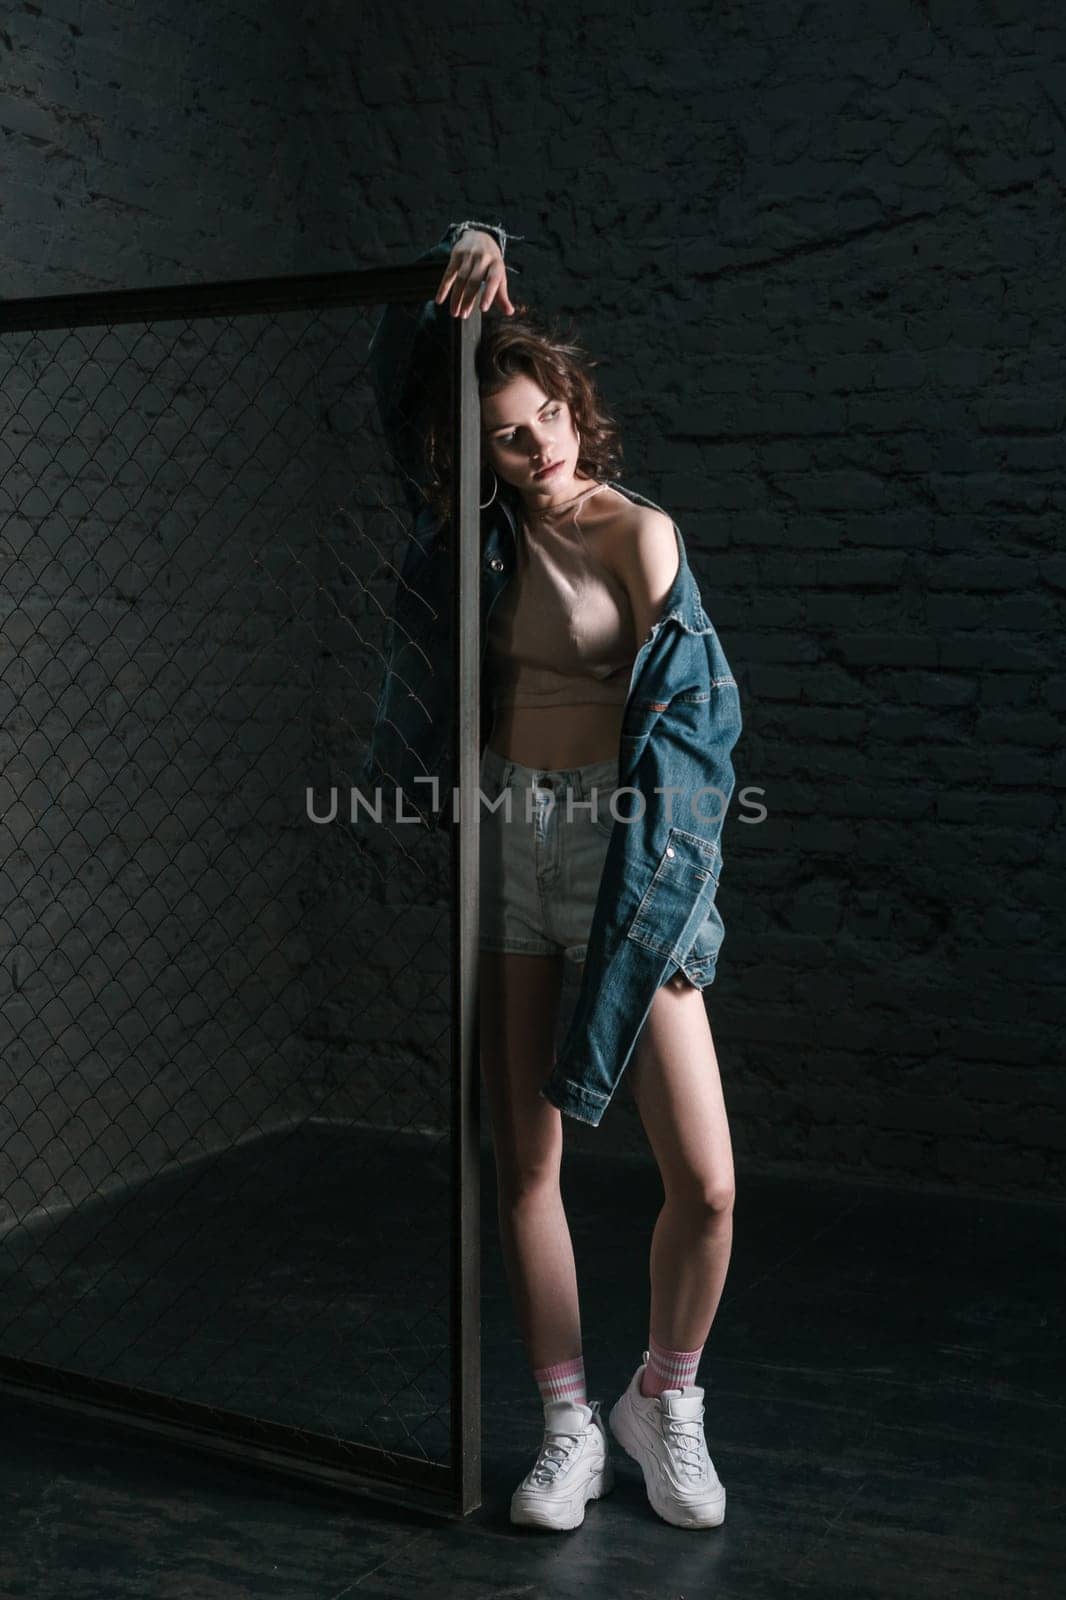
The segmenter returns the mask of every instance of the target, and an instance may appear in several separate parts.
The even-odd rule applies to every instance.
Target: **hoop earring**
[[[495,498],[498,490],[498,478],[491,466],[488,469],[492,472],[494,480],[494,487],[492,493],[487,501],[483,502],[479,502],[479,509],[486,509],[492,502]]]

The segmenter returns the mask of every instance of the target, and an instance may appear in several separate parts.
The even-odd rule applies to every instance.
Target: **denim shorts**
[[[523,954],[564,955],[572,964],[583,961],[614,818],[610,809],[611,796],[618,785],[618,758],[567,769],[536,769],[507,760],[486,746],[481,763],[479,813],[480,849],[480,949]]]

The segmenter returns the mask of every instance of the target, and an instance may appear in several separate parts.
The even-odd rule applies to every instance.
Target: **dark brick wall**
[[[762,825],[727,824],[721,905],[728,930],[718,978],[707,995],[741,1172],[769,1162],[871,1178],[968,1185],[1031,1194],[1061,1190],[1066,1142],[1058,1059],[1063,995],[1060,923],[1063,689],[1055,671],[1064,577],[1063,208],[1066,173],[1066,34],[1052,10],[1005,4],[754,5],[528,10],[505,5],[464,26],[465,7],[364,10],[362,48],[333,5],[310,36],[315,145],[342,153],[352,261],[402,255],[458,215],[485,215],[528,237],[513,246],[513,290],[576,315],[625,430],[628,480],[678,518],[708,607],[743,686],[746,730],[737,752],[738,791],[757,785],[769,815]],[[644,1144],[630,1101],[621,1095],[603,1127],[574,1142]]]
[[[1066,1144],[1058,1056],[1062,1007],[1062,686],[1057,649],[1066,566],[1060,535],[1064,496],[1062,281],[1066,163],[1066,33],[1054,10],[1007,3],[835,5],[784,3],[579,8],[332,2],[314,7],[57,5],[9,12],[1,30],[5,294],[336,268],[403,259],[455,217],[485,215],[528,237],[512,247],[517,293],[575,315],[625,432],[626,480],[677,517],[709,610],[742,685],[746,726],[737,754],[738,789],[759,787],[767,821],[727,823],[721,904],[727,931],[718,980],[707,992],[740,1173],[766,1165],[1031,1194],[1061,1192]],[[575,1146],[643,1148],[633,1106],[623,1094],[600,1130],[567,1129]]]

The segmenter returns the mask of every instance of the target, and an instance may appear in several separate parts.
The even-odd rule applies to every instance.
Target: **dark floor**
[[[1064,1566],[1061,1317],[1064,1245],[1061,1207],[739,1175],[733,1258],[723,1300],[702,1363],[708,1445],[729,1497],[721,1529],[684,1531],[665,1525],[647,1505],[638,1468],[615,1445],[616,1487],[571,1534],[512,1528],[508,1499],[540,1442],[541,1408],[515,1332],[495,1234],[492,1161],[483,1169],[483,1504],[462,1523],[296,1484],[41,1405],[0,1397],[3,1428],[0,1596],[55,1600],[274,1600],[345,1600],[349,1597],[646,1597],[650,1600],[775,1600],[799,1590],[815,1599],[1031,1600],[1065,1594]],[[661,1193],[655,1170],[584,1156],[567,1167],[565,1187],[579,1264],[590,1397],[612,1404],[646,1346],[647,1244]],[[311,1253],[278,1251],[271,1259],[271,1302],[285,1308],[285,1373],[299,1369],[305,1329],[310,1371],[329,1370],[328,1401],[333,1416],[345,1388],[335,1360],[322,1362]],[[254,1303],[261,1353],[271,1350],[271,1310],[259,1276]],[[171,1322],[170,1357],[195,1389],[200,1369],[176,1333]],[[127,1257],[115,1308],[140,1303]],[[259,1359],[250,1396],[282,1392]],[[218,1329],[210,1293],[188,1329]],[[158,1249],[163,1212],[151,1230],[157,1275],[175,1254]],[[0,1353],[17,1355],[15,1327],[9,1317]],[[94,1249],[116,1250],[114,1231],[96,1230]],[[164,1213],[189,1225],[191,1198]],[[390,1257],[381,1273],[395,1295],[398,1266]],[[133,1349],[146,1349],[144,1314]]]

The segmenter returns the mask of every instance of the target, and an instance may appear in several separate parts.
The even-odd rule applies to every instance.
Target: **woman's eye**
[[[515,434],[513,431],[503,435],[497,436],[497,442],[501,444],[510,444],[515,439]],[[559,416],[560,412],[560,408],[556,407],[545,414],[545,420],[553,420]]]

